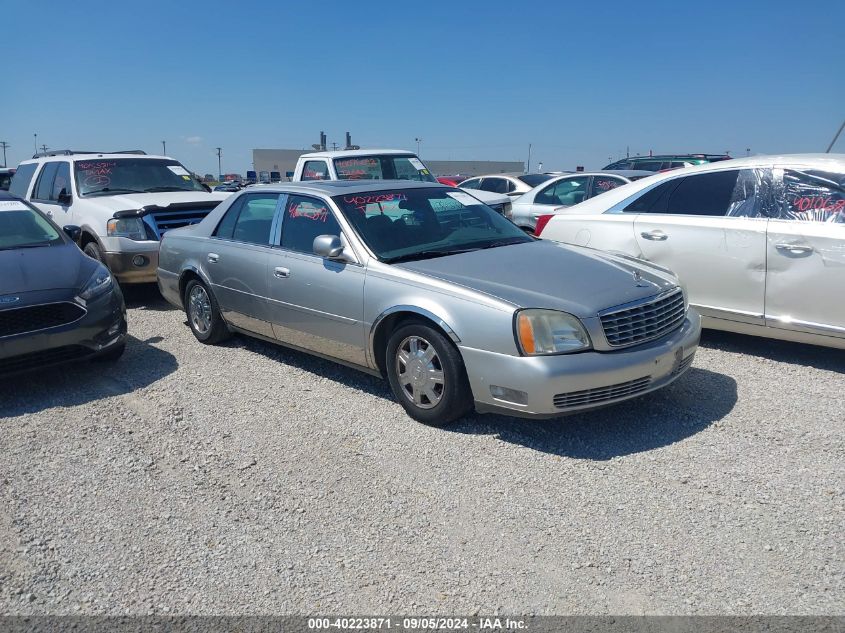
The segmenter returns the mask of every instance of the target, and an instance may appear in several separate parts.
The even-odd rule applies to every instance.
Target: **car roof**
[[[313,193],[318,193],[329,196],[387,190],[436,188],[449,189],[451,188],[436,182],[423,182],[403,180],[391,180],[382,179],[378,180],[320,180],[301,182],[267,184],[262,187],[262,191],[267,191]]]
[[[124,159],[128,158],[139,159],[152,159],[177,160],[169,156],[129,153],[111,153],[89,152],[77,152],[72,154],[52,154],[22,161],[21,164],[26,164],[44,162],[56,160],[71,160],[71,161],[99,159]]]
[[[348,157],[369,156],[378,154],[387,155],[403,155],[416,156],[413,152],[408,150],[386,149],[360,149],[358,150],[345,150],[321,151],[302,154],[299,158],[339,158]]]

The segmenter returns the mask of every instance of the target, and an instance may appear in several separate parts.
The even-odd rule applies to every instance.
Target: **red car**
[[[457,176],[447,176],[437,177],[438,182],[445,185],[454,187],[458,187],[459,183],[467,179],[466,177],[455,175]]]

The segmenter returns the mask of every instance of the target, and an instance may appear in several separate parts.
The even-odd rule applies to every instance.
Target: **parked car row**
[[[437,425],[449,423],[473,409],[526,417],[551,417],[623,401],[668,385],[690,368],[703,322],[709,327],[845,348],[845,299],[840,292],[845,264],[845,156],[791,156],[724,161],[662,173],[607,170],[545,177],[513,201],[513,212],[498,212],[478,198],[482,190],[441,185],[414,154],[392,150],[307,153],[299,161],[293,182],[249,187],[230,194],[210,194],[173,159],[143,155],[62,153],[23,162],[11,186],[25,198],[0,197],[0,261],[11,273],[0,280],[0,374],[76,358],[115,358],[122,352],[126,334],[125,307],[115,278],[126,269],[120,252],[155,259],[155,278],[165,299],[184,310],[196,339],[213,345],[235,331],[321,356],[387,379],[397,399],[414,420]],[[143,197],[168,194],[168,201]],[[102,221],[104,236],[91,225]]]

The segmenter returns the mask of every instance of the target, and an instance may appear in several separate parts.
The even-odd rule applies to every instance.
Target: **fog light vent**
[[[136,255],[132,261],[133,265],[137,267],[141,267],[146,266],[149,261],[148,258],[142,255]]]
[[[496,385],[491,385],[490,388],[491,395],[496,399],[514,404],[523,405],[527,405],[527,394],[526,392]]]

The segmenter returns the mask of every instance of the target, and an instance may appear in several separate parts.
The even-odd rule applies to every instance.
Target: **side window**
[[[215,230],[213,236],[223,239],[232,239],[235,224],[246,196],[242,196],[234,201],[227,211]]]
[[[503,194],[507,192],[507,181],[502,178],[483,178],[480,189],[485,191]]]
[[[481,179],[470,179],[463,182],[459,183],[459,187],[467,189],[479,189],[481,183]]]
[[[657,186],[647,191],[623,209],[624,212],[639,213],[664,213],[669,195],[680,183],[682,179],[672,179]]]
[[[587,191],[587,184],[590,178],[586,177],[581,177],[564,179],[550,185],[535,196],[535,202],[543,204],[572,206],[581,202],[585,199]]]
[[[278,194],[246,195],[235,223],[232,236],[233,240],[252,244],[265,245],[270,245],[272,223],[278,201]]]
[[[33,199],[41,201],[49,201],[52,190],[54,180],[58,166],[58,162],[48,162],[43,166],[38,179]]]
[[[604,193],[624,184],[626,184],[625,181],[619,178],[608,176],[594,176],[593,179],[591,197]]]
[[[59,162],[58,166],[53,184],[52,191],[50,199],[56,201],[58,200],[61,193],[63,192],[67,194],[71,194],[70,173],[70,167],[68,162]]]
[[[13,177],[9,189],[10,193],[21,198],[25,198],[31,181],[36,171],[38,163],[21,164]]]
[[[658,171],[662,169],[663,163],[658,161],[653,162],[634,162],[634,169],[640,170],[651,171]]]
[[[779,198],[779,212],[776,217],[789,220],[845,223],[845,174],[812,170],[788,170],[783,171],[783,194]]]
[[[669,196],[667,207],[665,212],[671,214],[720,216],[726,216],[732,204],[734,191],[737,185],[739,170],[728,170],[685,177]]]
[[[327,164],[325,161],[320,160],[316,161],[308,161],[304,164],[301,178],[303,181],[318,180],[325,180],[329,178]]]
[[[313,254],[313,240],[320,235],[341,235],[341,229],[334,216],[326,203],[319,199],[302,196],[291,195],[288,200],[282,223],[281,247],[302,253]]]
[[[510,193],[515,192],[517,188],[515,183],[509,180],[505,180],[507,188],[507,189],[506,193]]]

